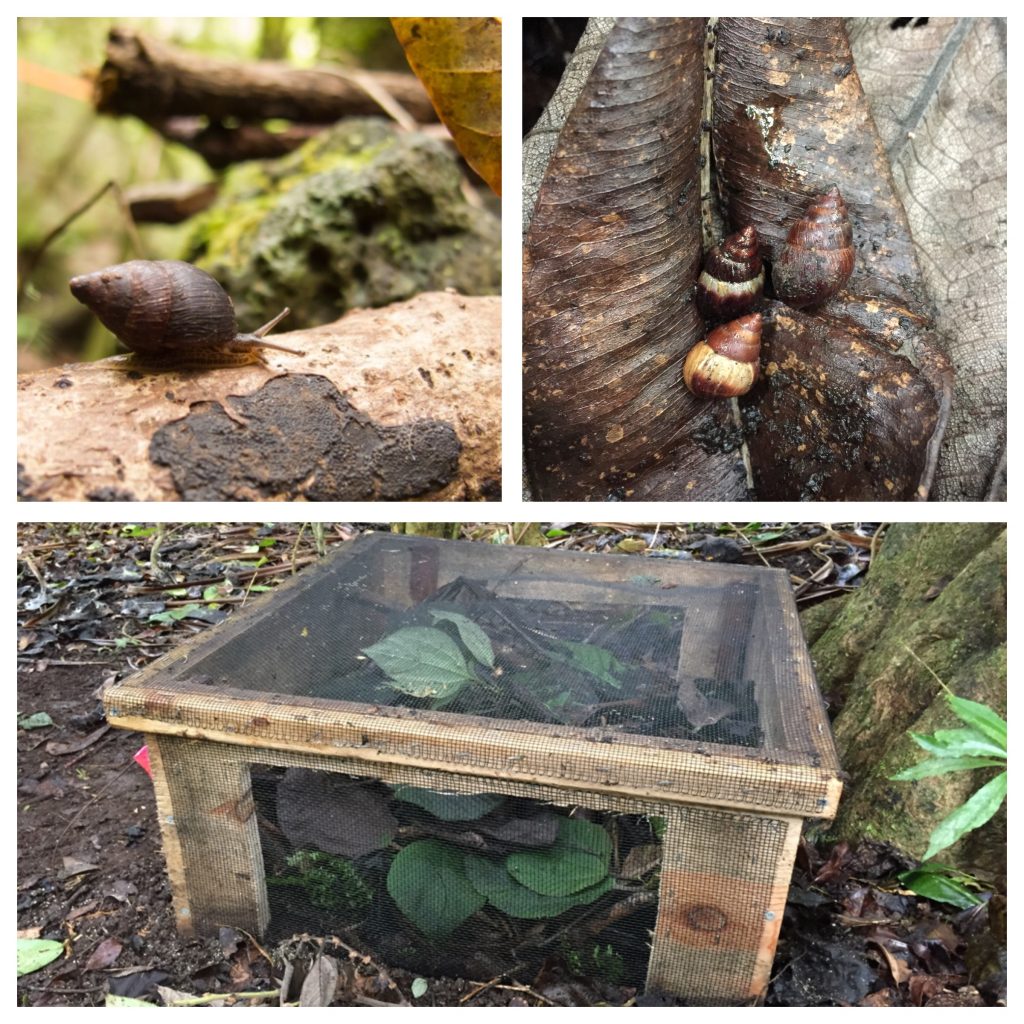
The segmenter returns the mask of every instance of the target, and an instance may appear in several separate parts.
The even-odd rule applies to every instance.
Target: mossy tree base
[[[1006,715],[1006,532],[1003,524],[901,524],[890,527],[864,589],[842,600],[838,613],[818,607],[805,612],[812,654],[822,689],[832,706],[840,708],[833,725],[843,767],[850,777],[831,834],[837,838],[885,840],[920,858],[934,826],[994,774],[995,770],[954,773],[913,783],[890,781],[890,776],[927,756],[907,735],[907,729],[921,734],[962,725],[951,713],[930,669],[959,696],[984,703]],[[993,878],[1006,874],[1005,808],[987,825],[937,856],[937,861]]]

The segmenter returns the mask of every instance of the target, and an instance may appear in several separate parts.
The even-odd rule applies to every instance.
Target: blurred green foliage
[[[73,95],[73,89],[35,84],[39,79],[29,71],[19,73],[18,110],[18,262],[109,179],[123,186],[164,181],[206,181],[216,177],[201,158],[179,144],[169,143],[137,119],[97,116],[88,100]],[[98,69],[104,60],[107,33],[114,24],[126,25],[197,53],[239,59],[280,58],[299,68],[321,63],[404,69],[404,57],[386,18],[322,19],[316,18],[18,18],[18,61],[63,76],[69,87],[84,73]],[[66,281],[75,274],[135,257],[128,240],[124,220],[112,194],[108,193],[57,237],[35,270],[18,313],[19,345],[27,345],[34,354],[25,365],[104,356],[115,350],[111,335],[70,296]],[[140,232],[148,258],[182,258],[191,226],[141,225]]]

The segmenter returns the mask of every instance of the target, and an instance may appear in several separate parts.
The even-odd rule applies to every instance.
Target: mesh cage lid
[[[372,759],[420,761],[438,767],[629,788],[643,794],[693,795],[711,802],[830,816],[838,794],[838,762],[785,571],[751,567],[565,552],[382,534],[360,536],[270,595],[106,693],[111,721],[144,731],[206,734],[219,740],[334,749]]]

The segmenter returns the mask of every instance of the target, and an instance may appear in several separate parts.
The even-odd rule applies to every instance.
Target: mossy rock
[[[497,294],[500,289],[500,220],[488,212],[469,205],[462,192],[460,171],[453,152],[444,143],[419,132],[403,132],[386,120],[352,119],[341,123],[280,160],[238,166],[228,172],[217,203],[198,219],[185,256],[216,277],[233,298],[241,330],[252,331],[287,305],[293,310],[282,330],[330,323],[350,309],[383,306],[424,292],[450,288],[467,295]]]

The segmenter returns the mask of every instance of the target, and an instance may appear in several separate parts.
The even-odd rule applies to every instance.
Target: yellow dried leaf
[[[498,195],[501,191],[501,23],[499,18],[391,18],[392,24],[411,67],[425,87],[438,114],[450,132],[460,153]]]

